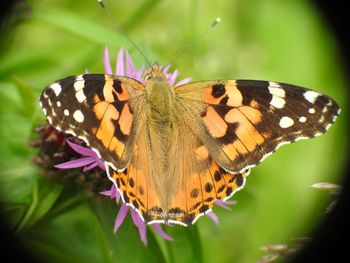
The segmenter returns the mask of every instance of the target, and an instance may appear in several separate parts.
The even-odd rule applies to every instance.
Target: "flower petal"
[[[118,203],[120,199],[120,195],[118,191],[117,190],[116,186],[113,183],[110,189],[111,190],[108,190],[100,192],[100,194],[107,196],[109,196],[111,198],[115,198],[116,202],[117,203]]]
[[[175,86],[178,86],[189,83],[190,82],[192,78],[191,77],[187,77],[189,78],[186,78],[176,83]]]
[[[164,231],[160,224],[152,224],[151,226],[159,236],[160,236],[166,240],[173,240],[173,238],[168,234]]]
[[[116,65],[116,75],[121,76],[125,76],[124,69],[124,50],[122,47],[118,53],[118,55]]]
[[[81,155],[93,157],[97,157],[97,154],[93,151],[90,149],[79,145],[72,142],[68,140],[66,140],[66,141],[71,148],[78,153],[82,154]]]
[[[143,64],[138,71],[136,71],[134,78],[139,81],[143,83],[144,83],[143,75],[145,71],[145,67]]]
[[[140,216],[136,210],[132,209],[131,208],[130,212],[133,222],[138,229],[141,240],[144,244],[145,245],[147,245],[146,226],[146,225],[142,220]]]
[[[168,74],[168,70],[170,69],[170,65],[168,65],[164,67],[163,72],[164,74]]]
[[[67,169],[83,167],[84,166],[92,163],[95,162],[96,157],[85,157],[70,161],[55,165],[54,167],[56,168],[63,169]]]
[[[113,74],[112,72],[111,63],[110,65],[110,60],[109,55],[108,48],[106,45],[104,52],[104,65],[105,71],[106,73],[111,75]]]
[[[105,171],[106,171],[106,168],[104,163],[101,159],[97,158],[97,162],[96,160],[98,167],[99,165],[99,169],[100,168]]]
[[[217,215],[213,212],[212,211],[208,211],[206,214],[215,224],[219,224],[219,219]]]
[[[234,200],[229,200],[223,201],[219,199],[216,199],[215,202],[215,204],[227,210],[231,210],[230,206],[229,208],[228,205],[232,205],[238,203]]]
[[[179,73],[177,69],[168,77],[169,84],[170,83],[172,85],[176,84],[175,83],[175,81]]]
[[[126,71],[125,70],[125,75],[128,77],[134,78],[134,77],[136,70],[136,69],[128,52],[126,51],[125,57],[126,63],[125,67]]]
[[[131,208],[130,213],[132,217],[132,219],[135,225],[138,227],[143,224],[145,224],[138,213],[135,209],[132,209]]]
[[[88,166],[85,166],[83,170],[83,172],[87,172],[93,169],[98,166],[98,165],[97,161],[94,161],[93,163]]]
[[[129,207],[123,204],[120,209],[116,218],[114,226],[114,233],[118,232],[117,231],[124,221],[127,214],[129,208],[127,208]]]

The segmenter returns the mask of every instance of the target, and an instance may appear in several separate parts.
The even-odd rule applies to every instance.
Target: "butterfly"
[[[145,84],[128,77],[100,74],[86,74],[68,77],[57,81],[45,88],[40,97],[40,103],[48,121],[55,129],[80,138],[92,148],[105,163],[108,178],[114,183],[121,194],[123,202],[137,210],[143,220],[148,223],[163,222],[191,225],[202,215],[210,211],[216,200],[226,200],[243,187],[250,170],[282,145],[300,140],[314,137],[326,132],[333,123],[340,112],[340,108],[335,101],[327,96],[311,90],[287,84],[268,81],[248,80],[219,80],[194,82],[174,87],[170,85],[161,68],[153,65],[145,74]]]

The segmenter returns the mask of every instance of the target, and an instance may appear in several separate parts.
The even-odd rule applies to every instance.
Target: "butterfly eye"
[[[153,77],[153,74],[151,72],[147,74],[146,73],[144,78],[146,82],[148,80],[152,77]]]
[[[145,72],[144,75],[144,80],[146,81],[150,79],[152,76],[153,78],[153,74],[152,70],[149,70]]]

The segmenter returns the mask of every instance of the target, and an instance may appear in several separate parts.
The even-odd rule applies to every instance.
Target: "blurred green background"
[[[328,194],[309,186],[314,183],[325,181],[341,184],[346,157],[348,111],[342,66],[336,43],[328,25],[315,6],[308,1],[296,0],[275,1],[244,0],[189,1],[129,0],[105,1],[113,16],[122,25],[151,61],[156,60],[161,64],[167,64],[179,50],[202,32],[218,16],[223,21],[194,46],[173,62],[173,69],[179,68],[182,78],[190,76],[193,80],[246,78],[279,81],[311,88],[329,95],[341,105],[343,111],[335,124],[326,135],[284,147],[253,170],[248,178],[245,189],[234,196],[238,203],[231,211],[214,208],[220,219],[219,227],[206,218],[202,218],[191,228],[176,226],[165,230],[174,237],[174,241],[164,241],[148,230],[148,246],[144,247],[129,216],[117,235],[112,233],[117,209],[115,203],[107,198],[98,198],[46,178],[41,170],[33,164],[32,159],[37,152],[27,145],[34,134],[34,126],[45,121],[36,99],[45,86],[60,78],[89,71],[103,73],[103,48],[108,45],[113,62],[120,47],[127,48],[138,66],[145,64],[143,59],[121,33],[115,31],[110,20],[94,0],[85,1],[53,0],[27,0],[18,5],[1,33],[0,54],[0,121],[1,125],[0,164],[1,169],[0,184],[1,218],[5,220],[24,246],[37,256],[47,262],[195,262],[255,262],[265,254],[259,247],[269,244],[291,244],[292,238],[310,236],[325,216],[324,211],[332,199]]]

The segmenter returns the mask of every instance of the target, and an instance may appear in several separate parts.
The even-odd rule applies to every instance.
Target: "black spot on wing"
[[[272,98],[272,96],[269,91],[268,89],[269,85],[268,81],[246,80],[237,80],[236,82],[237,88],[241,93],[243,96],[243,105],[250,105],[251,101],[254,100],[260,104],[262,106],[269,107],[270,102]]]
[[[117,79],[116,78],[113,82],[113,86],[117,93],[121,94],[122,92],[123,94],[123,90],[121,86],[121,81]]]
[[[225,145],[233,143],[237,138],[236,131],[239,125],[236,121],[235,123],[228,123],[228,126],[225,135],[217,139],[221,142],[221,143]]]
[[[224,95],[226,91],[225,86],[226,85],[220,84],[216,84],[212,86],[212,95],[214,98],[218,98]]]

